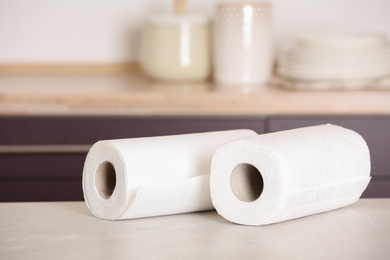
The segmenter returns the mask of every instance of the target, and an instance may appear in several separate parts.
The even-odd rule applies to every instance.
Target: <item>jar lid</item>
[[[163,16],[156,16],[149,18],[148,22],[153,25],[174,25],[186,23],[197,24],[204,24],[208,23],[209,19],[205,16],[189,15],[165,15]]]
[[[217,8],[227,8],[234,7],[239,8],[248,5],[256,7],[269,7],[272,5],[270,1],[268,0],[256,1],[252,0],[244,1],[239,1],[235,0],[237,1],[224,1],[217,4]]]

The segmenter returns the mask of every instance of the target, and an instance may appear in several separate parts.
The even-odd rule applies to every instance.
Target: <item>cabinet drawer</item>
[[[0,117],[0,145],[29,145],[82,144],[92,144],[99,140],[136,137],[142,137],[212,131],[238,129],[251,129],[259,133],[263,133],[265,128],[264,121],[262,117],[152,117],[129,117],[125,116],[119,117],[29,117]]]
[[[0,202],[9,202],[32,201],[79,201],[83,200],[83,195],[81,183],[81,180],[66,179],[46,180],[40,178],[32,179],[28,178],[24,180],[19,179],[15,180],[4,180],[0,181]]]
[[[390,178],[384,177],[373,177],[370,182],[367,188],[364,192],[362,196],[364,198],[390,198]]]
[[[237,129],[251,129],[259,133],[264,133],[265,127],[263,118],[259,117],[129,117],[29,117],[0,117],[0,201],[42,201],[65,200],[83,200],[81,181],[84,162],[88,147],[99,140],[110,139],[142,137]]]
[[[55,153],[16,153],[12,154],[0,154],[0,178],[4,177],[11,178],[20,178],[24,177],[29,178],[46,178],[67,177],[76,177],[81,180],[84,162],[86,157],[86,153],[63,153],[59,154]]]

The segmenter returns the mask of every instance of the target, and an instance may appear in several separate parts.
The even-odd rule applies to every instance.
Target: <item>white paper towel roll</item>
[[[284,131],[245,138],[228,143],[217,149],[212,161],[210,185],[212,202],[218,213],[231,222],[247,225],[262,225],[275,223],[331,210],[351,204],[357,201],[367,186],[370,180],[370,157],[367,144],[361,136],[352,130],[329,124]]]
[[[85,162],[83,176],[83,188],[85,201],[93,214],[100,218],[112,220],[136,218],[208,210],[213,208],[210,197],[209,183],[211,159],[216,149],[224,143],[237,139],[257,135],[253,130],[232,130],[215,132],[169,136],[112,140],[100,141],[93,145],[88,154]]]

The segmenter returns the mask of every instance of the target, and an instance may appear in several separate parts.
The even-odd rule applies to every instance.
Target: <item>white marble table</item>
[[[390,199],[363,199],[352,206],[326,213],[268,226],[256,227],[241,226],[227,222],[214,211],[123,221],[106,221],[98,219],[91,214],[83,202],[33,203],[0,203],[0,259],[175,259],[343,259],[390,259]]]

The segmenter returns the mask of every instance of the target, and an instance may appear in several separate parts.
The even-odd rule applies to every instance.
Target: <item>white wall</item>
[[[0,63],[117,63],[134,61],[137,57],[139,34],[143,23],[148,16],[161,13],[170,13],[172,0],[0,0]],[[368,31],[383,32],[390,36],[390,0],[273,0],[274,6],[275,36],[277,45],[282,44],[292,36],[302,32],[322,30],[353,31]],[[188,0],[190,12],[211,15],[215,4],[221,0]]]

